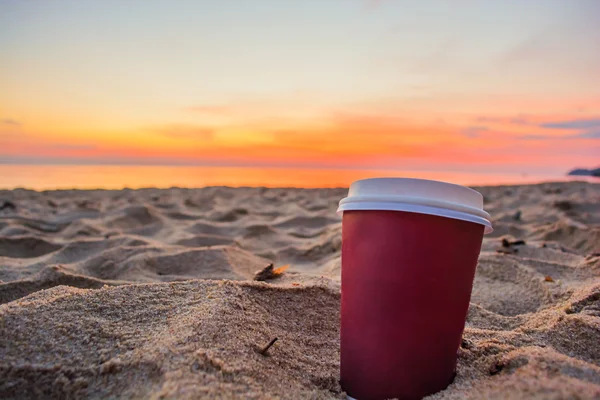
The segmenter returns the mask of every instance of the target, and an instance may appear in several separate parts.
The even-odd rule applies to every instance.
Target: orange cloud
[[[180,124],[173,124],[160,128],[154,129],[154,131],[169,138],[178,139],[209,141],[213,140],[215,131],[213,128],[200,126]]]
[[[203,106],[196,106],[186,107],[185,110],[188,111],[201,114],[218,114],[216,115],[230,114],[235,111],[235,107],[224,105],[207,105]]]
[[[514,114],[472,118],[479,130],[464,134],[469,126],[448,118],[445,122],[432,118],[425,121],[420,114],[417,119],[409,114],[379,113],[338,112],[312,120],[277,120],[253,124],[238,123],[216,128],[199,124],[173,124],[121,132],[114,131],[96,135],[15,134],[0,133],[0,156],[24,156],[54,159],[66,158],[75,160],[122,163],[294,166],[310,167],[403,168],[478,168],[482,166],[556,166],[557,162],[567,167],[591,161],[598,152],[598,141],[591,138],[566,139],[573,132],[543,128],[544,122],[576,119],[571,115]],[[538,130],[544,140],[530,140],[525,136],[537,134]]]

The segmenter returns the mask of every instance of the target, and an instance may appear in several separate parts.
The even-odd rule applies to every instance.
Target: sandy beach
[[[201,189],[154,189],[107,191],[0,191],[0,398],[243,398],[346,399],[339,385],[339,323],[341,220],[334,211],[348,189],[281,189],[212,187]],[[600,398],[600,184],[571,182],[475,188],[484,195],[486,210],[492,215],[495,231],[485,237],[474,284],[469,313],[453,385],[428,399],[524,399]],[[252,281],[255,273],[269,264],[290,267],[279,277],[265,282]],[[279,340],[264,354],[260,352],[274,337]]]

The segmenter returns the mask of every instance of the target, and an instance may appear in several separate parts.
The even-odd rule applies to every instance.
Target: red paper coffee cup
[[[361,400],[398,399],[418,399],[446,388],[453,380],[457,355],[468,309],[475,270],[484,234],[492,231],[489,215],[483,209],[483,198],[480,193],[462,186],[427,180],[396,178],[376,178],[357,181],[351,185],[348,197],[341,200],[338,212],[343,213],[342,242],[341,357],[341,385],[350,398]]]

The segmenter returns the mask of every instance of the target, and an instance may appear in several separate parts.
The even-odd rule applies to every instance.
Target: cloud
[[[2,118],[4,119],[0,119],[0,124],[4,125],[15,126],[20,126],[21,124],[20,122],[14,119],[8,118]]]
[[[60,143],[48,147],[55,150],[80,151],[93,150],[94,150],[98,147],[94,145],[79,145]]]
[[[485,126],[471,126],[466,128],[461,131],[461,134],[469,138],[475,138],[480,137],[482,132],[488,131],[488,128]]]
[[[513,47],[503,54],[500,61],[503,63],[529,62],[533,59],[536,59],[540,57],[551,55],[553,48],[548,42],[548,32],[536,32],[535,34],[523,39],[514,45]]]
[[[531,123],[527,118],[527,117],[523,115],[519,115],[509,120],[509,123],[517,125],[527,125]]]
[[[596,79],[598,69],[600,65],[600,58],[596,49],[596,31],[593,23],[582,24],[580,20],[577,25],[570,24],[578,19],[573,19],[563,24],[552,26],[548,25],[542,30],[537,31],[522,39],[500,57],[499,64],[505,68],[509,67],[526,68],[534,74],[541,68],[545,71],[544,77],[549,80],[553,76],[557,77],[564,76],[564,71],[569,71],[570,74],[578,74],[577,78],[586,77],[582,82],[589,82],[589,79]]]
[[[493,123],[502,122],[505,120],[501,118],[492,117],[480,116],[482,117],[478,117],[474,120],[477,122],[484,123]]]
[[[454,121],[442,126],[433,116],[418,122],[412,116],[395,112],[342,112],[337,110],[315,123],[298,123],[294,121],[268,121],[249,125],[245,123],[215,127],[211,124],[175,123],[143,127],[134,133],[149,140],[103,142],[58,140],[50,142],[42,136],[32,136],[28,140],[18,137],[11,142],[0,135],[0,162],[9,163],[23,162],[48,163],[124,164],[157,165],[213,165],[292,166],[306,168],[366,168],[383,169],[438,168],[443,170],[468,166],[494,166],[498,168],[511,168],[516,165],[545,166],[556,168],[564,168],[594,159],[597,140],[588,138],[595,130],[568,131],[536,130],[528,126],[513,130],[511,126],[498,128],[493,124],[467,122],[457,128]],[[95,144],[99,147],[92,150],[89,144]],[[507,116],[504,121],[514,117],[516,113]],[[560,160],[556,160],[556,154],[561,154]],[[520,140],[514,135],[524,135]]]
[[[562,139],[565,137],[557,137],[555,136],[543,135],[528,134],[526,135],[518,136],[517,139],[522,140],[551,140]]]
[[[587,118],[585,119],[576,119],[540,124],[539,126],[546,129],[567,130],[576,130],[578,133],[562,137],[566,139],[600,139],[600,118]]]
[[[596,139],[600,139],[600,130],[591,130],[589,131],[583,132],[576,135],[573,136],[577,138]]]
[[[531,125],[532,123],[527,115],[523,114],[519,114],[511,118],[501,117],[490,117],[482,116],[475,119],[476,122],[483,123],[498,123],[507,124],[505,123],[516,125]]]
[[[562,140],[585,139],[600,139],[600,130],[596,131],[588,131],[580,133],[560,136],[546,135],[541,134],[541,135],[530,134],[519,136],[518,135],[517,139],[522,140]]]
[[[186,110],[191,112],[205,114],[219,115],[228,114],[234,112],[233,107],[224,105],[208,105],[206,106],[195,106],[187,107]]]
[[[364,0],[364,3],[367,8],[372,10],[380,7],[387,1],[385,0]]]
[[[600,118],[593,119],[581,119],[562,121],[550,123],[545,123],[540,125],[540,127],[551,129],[573,129],[586,130],[600,128]]]
[[[158,129],[158,132],[165,136],[176,139],[193,139],[212,140],[214,136],[215,130],[211,128],[206,127],[202,127],[190,125],[172,125],[167,127]]]

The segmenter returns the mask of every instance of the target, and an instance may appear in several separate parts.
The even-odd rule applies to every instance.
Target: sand
[[[339,325],[341,222],[334,212],[346,189],[280,189],[215,187],[202,189],[37,192],[24,190],[0,191],[0,398],[260,398],[345,399],[339,384]],[[484,239],[454,384],[429,399],[600,398],[600,185],[579,182],[478,188],[483,193],[496,230]],[[254,273],[271,263],[291,266],[280,278],[267,282],[252,282]],[[260,352],[274,337],[279,339],[264,355]],[[522,239],[526,244],[509,244]]]

